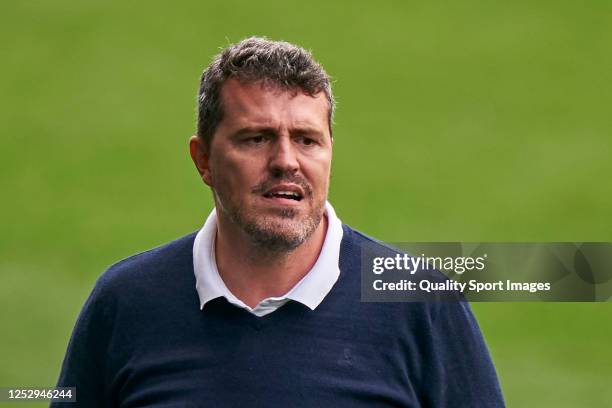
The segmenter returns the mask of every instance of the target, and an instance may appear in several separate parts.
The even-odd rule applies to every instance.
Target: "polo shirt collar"
[[[200,305],[202,309],[207,302],[219,297],[224,297],[229,302],[260,316],[270,313],[290,300],[301,303],[313,310],[319,305],[331,290],[340,275],[339,262],[340,246],[343,234],[342,224],[330,203],[326,202],[325,211],[328,221],[328,225],[324,243],[318,258],[310,271],[290,290],[284,296],[265,299],[252,309],[231,293],[223,281],[218,271],[215,256],[215,240],[217,224],[216,209],[212,210],[203,227],[196,235],[193,249],[194,271],[196,281],[196,288],[200,301]]]

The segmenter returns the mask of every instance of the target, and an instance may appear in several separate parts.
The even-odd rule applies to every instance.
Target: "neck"
[[[299,246],[290,251],[280,252],[272,252],[263,250],[252,241],[244,232],[233,230],[219,216],[215,241],[215,255],[220,276],[230,291],[239,299],[252,309],[264,299],[271,297],[279,297],[285,294],[297,284],[312,268],[318,258],[324,242],[328,225],[327,215],[325,215],[312,235]]]

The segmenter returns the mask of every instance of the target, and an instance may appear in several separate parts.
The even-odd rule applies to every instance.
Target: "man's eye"
[[[307,137],[306,137],[303,136],[298,138],[298,142],[303,145],[306,146],[311,146],[317,143],[316,142],[314,139]]]
[[[246,139],[246,143],[256,145],[264,143],[266,139],[265,138],[264,136],[259,135],[257,136],[253,136]]]

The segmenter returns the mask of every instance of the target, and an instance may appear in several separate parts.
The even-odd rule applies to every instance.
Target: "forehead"
[[[223,113],[223,118],[220,125],[233,126],[247,125],[278,126],[299,126],[303,125],[322,129],[328,127],[328,114],[329,104],[323,91],[311,96],[298,89],[285,89],[281,87],[260,82],[250,83],[239,81],[235,79],[229,79],[223,86],[221,90],[221,101]]]

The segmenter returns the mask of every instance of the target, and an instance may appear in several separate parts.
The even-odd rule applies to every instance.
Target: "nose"
[[[279,137],[275,142],[271,150],[269,161],[269,167],[272,173],[277,176],[284,174],[295,174],[299,169],[299,163],[296,149],[289,137]]]

